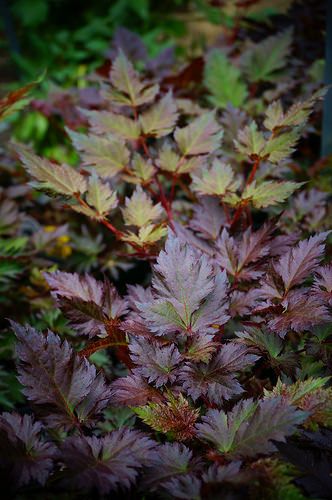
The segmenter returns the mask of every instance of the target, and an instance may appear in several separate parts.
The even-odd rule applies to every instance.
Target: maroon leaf
[[[84,358],[77,355],[69,345],[67,341],[63,341],[51,331],[44,335],[29,327],[23,327],[13,322],[12,326],[18,340],[17,348],[19,380],[24,387],[23,392],[28,399],[33,402],[42,419],[51,427],[81,427],[81,425],[88,425],[107,405],[111,396],[110,388],[106,384],[102,374],[97,374],[95,366],[91,364]]]
[[[51,443],[46,441],[41,438],[42,425],[38,422],[35,422],[32,416],[28,415],[22,416],[16,413],[4,413],[0,415],[0,445],[2,452],[0,458],[0,469],[5,469],[11,487],[16,488],[35,481],[44,486],[53,468],[53,460],[56,454],[56,447]]]

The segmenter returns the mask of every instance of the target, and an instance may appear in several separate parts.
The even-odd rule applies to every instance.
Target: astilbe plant
[[[285,109],[280,101],[273,101],[254,121],[249,113],[229,108],[224,113],[203,106],[209,101],[223,109],[230,97],[220,94],[211,74],[206,77],[210,98],[194,103],[173,96],[172,91],[139,74],[123,52],[114,59],[109,80],[100,82],[106,109],[82,111],[90,124],[87,132],[67,131],[83,162],[77,168],[43,159],[21,144],[14,147],[37,189],[60,199],[64,208],[85,216],[111,232],[114,248],[129,260],[148,260],[152,266],[151,286],[131,285],[122,297],[107,277],[50,269],[44,275],[55,303],[69,322],[73,335],[65,339],[53,331],[44,332],[12,322],[17,340],[17,370],[29,411],[22,413],[3,413],[0,418],[1,465],[3,480],[12,491],[60,493],[69,490],[77,497],[95,494],[123,498],[181,498],[196,499],[261,497],[272,498],[278,488],[295,498],[305,498],[291,479],[304,475],[301,486],[316,495],[308,470],[295,457],[305,438],[317,444],[319,435],[329,455],[332,392],[329,386],[332,271],[327,259],[329,213],[323,193],[302,190],[283,212],[282,204],[303,184],[292,173],[290,158],[315,106],[325,92],[320,89]],[[91,354],[107,348],[112,360],[111,381],[93,365]],[[281,65],[290,35],[283,38],[284,52],[277,50],[279,61],[259,78],[269,81]],[[212,63],[236,82],[237,74],[219,54]],[[255,80],[257,53],[244,61],[248,77]],[[312,235],[312,206],[322,209]],[[247,99],[247,92],[238,82],[233,94]],[[290,456],[295,468],[281,459]],[[289,446],[285,439],[294,434],[293,442]],[[224,147],[222,123],[226,129]]]

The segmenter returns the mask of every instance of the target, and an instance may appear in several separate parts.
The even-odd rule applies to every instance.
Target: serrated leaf
[[[244,268],[248,266],[248,264],[255,262],[269,254],[270,246],[269,242],[273,229],[271,224],[265,224],[258,230],[254,232],[250,227],[244,232],[242,238],[241,243],[238,247],[238,253],[237,274],[239,275]]]
[[[93,166],[95,171],[101,176],[107,178],[111,178],[123,170],[128,165],[130,156],[129,150],[126,147],[124,141],[110,137],[101,137],[94,135],[87,135],[78,133],[66,128],[68,134],[71,139],[73,144],[77,150],[81,152],[81,156],[85,165],[89,166]]]
[[[272,181],[266,181],[257,185],[255,180],[251,184],[247,185],[242,195],[242,200],[250,200],[255,208],[263,208],[284,202],[295,190],[301,187],[304,183],[297,183],[289,181],[280,182]]]
[[[155,98],[159,91],[159,86],[142,81],[131,63],[127,58],[121,50],[112,66],[110,77],[111,82],[118,92],[114,94],[110,93],[114,103],[131,105],[136,107],[151,102]]]
[[[255,362],[259,357],[249,353],[247,347],[234,343],[228,343],[220,348],[217,354],[207,363],[186,363],[184,367],[180,371],[179,379],[182,383],[183,387],[191,398],[195,401],[202,396],[206,397],[211,403],[221,404],[222,402],[242,393],[243,389],[236,377],[236,372],[246,368]]]
[[[331,316],[326,306],[321,303],[315,296],[311,296],[301,290],[299,292],[291,294],[288,298],[283,300],[282,303],[284,309],[282,313],[271,319],[268,323],[269,328],[277,333],[280,337],[284,338],[287,333],[292,330],[299,333],[309,330],[318,325],[331,321]]]
[[[242,79],[240,70],[230,62],[224,53],[217,49],[213,49],[208,56],[208,57],[204,72],[204,83],[210,94],[209,99],[212,104],[219,108],[224,108],[230,103],[236,107],[242,106],[248,94],[246,86]]]
[[[288,401],[292,404],[299,406],[306,396],[325,386],[330,379],[330,377],[315,378],[311,377],[306,380],[298,380],[296,383],[289,385],[282,383],[280,379],[278,379],[277,383],[271,391],[264,389],[264,397],[269,398],[279,396]]]
[[[306,240],[300,241],[296,247],[290,249],[280,258],[279,262],[274,265],[275,270],[281,277],[283,281],[286,292],[287,291],[294,286],[300,283],[317,268],[323,255],[325,247],[324,243],[329,233],[330,232],[324,232],[313,236]]]
[[[285,67],[286,63],[286,59],[290,52],[290,48],[292,43],[292,30],[289,29],[283,33],[271,36],[256,44],[252,45],[243,56],[243,63],[244,69],[250,81],[254,82],[265,81],[274,81],[278,75],[278,71]]]
[[[189,403],[181,394],[177,398],[169,394],[166,402],[150,403],[143,407],[135,408],[135,411],[145,424],[160,432],[167,433],[174,439],[178,441],[184,441],[192,438],[195,432],[194,426],[199,415],[199,409],[192,408]]]
[[[208,196],[200,198],[200,202],[193,207],[194,211],[193,217],[189,223],[191,228],[199,233],[202,238],[209,240],[216,240],[220,233],[221,229],[226,223],[226,217],[219,200]]]
[[[285,112],[284,112],[281,101],[275,101],[270,104],[265,113],[264,125],[268,130],[272,131],[276,129],[287,127],[303,125],[306,123],[310,115],[313,111],[313,108],[317,101],[321,100],[327,92],[327,88],[322,88],[317,91],[309,98],[303,101],[296,102]]]
[[[181,356],[178,350],[174,344],[169,346],[159,346],[151,343],[143,339],[133,339],[131,342],[129,347],[131,358],[137,368],[134,369],[134,372],[148,379],[148,383],[153,383],[157,388],[167,383],[175,383],[177,372],[177,367],[181,360]]]
[[[282,131],[276,134],[272,133],[269,137],[265,137],[262,132],[258,130],[256,122],[253,121],[242,130],[239,131],[237,139],[234,143],[238,151],[243,154],[254,160],[258,159],[270,161],[272,163],[278,163],[293,153],[294,147],[299,139],[302,131],[302,127],[296,127],[290,130],[284,132]]]
[[[139,122],[136,121],[124,115],[117,114],[107,111],[99,111],[83,110],[83,114],[88,118],[92,131],[96,134],[104,135],[104,134],[117,136],[115,137],[126,140],[136,140],[140,137],[141,130]]]
[[[169,91],[163,98],[140,116],[140,122],[142,126],[142,129],[145,135],[151,135],[157,137],[162,137],[169,134],[175,126],[178,116],[177,107],[172,95]]]
[[[153,491],[161,484],[165,481],[168,481],[170,477],[174,477],[181,476],[190,472],[196,465],[195,459],[191,450],[183,444],[167,442],[159,445],[158,452],[153,455],[147,467],[147,470],[143,480],[143,484]]]
[[[225,273],[219,272],[215,273],[206,256],[201,254],[171,234],[166,243],[165,250],[160,253],[154,270],[155,274],[153,281],[153,285],[155,293],[153,299],[147,303],[137,304],[152,331],[159,335],[176,330],[184,330],[188,332],[204,330],[209,334],[212,324],[222,324],[228,320],[226,300],[227,280]]]
[[[311,424],[319,424],[328,427],[332,426],[332,387],[324,387],[329,381],[331,377],[317,378],[310,377],[306,380],[299,380],[290,385],[283,383],[279,378],[276,385],[271,392],[264,389],[264,397],[268,398],[276,396],[281,396],[283,400],[290,403],[307,412],[309,416],[305,424],[306,427],[310,427]]]
[[[235,240],[224,227],[220,237],[216,240],[216,261],[230,274],[234,276],[238,279],[249,280],[256,279],[261,276],[262,272],[255,268],[255,263],[269,254],[270,249],[269,240],[271,236],[272,227],[268,224],[266,224],[257,231],[253,231],[250,227],[243,233],[242,238]]]
[[[27,102],[26,98],[30,91],[32,89],[41,81],[42,77],[36,81],[30,83],[11,92],[0,99],[0,120],[7,118],[11,114],[23,107]]]
[[[250,314],[260,300],[260,291],[254,288],[244,292],[237,290],[233,291],[230,298],[230,302],[229,311],[232,318],[234,318],[237,316],[246,316]]]
[[[163,213],[162,207],[160,203],[153,205],[152,199],[144,192],[141,186],[137,186],[136,190],[135,190],[130,199],[128,196],[125,200],[125,206],[122,210],[123,217],[126,225],[132,225],[141,228],[150,224],[150,223],[155,222],[160,218]]]
[[[272,358],[276,359],[280,354],[283,348],[283,343],[279,336],[272,332],[265,329],[261,329],[252,327],[247,327],[245,332],[235,332],[236,336],[240,339],[239,341],[244,344],[256,348],[262,352],[267,352]]]
[[[181,152],[184,156],[193,155],[199,155],[213,152],[219,147],[223,134],[222,130],[216,121],[214,112],[208,112],[197,118],[184,128],[176,128],[174,135],[176,141]]]
[[[281,398],[273,398],[256,402],[251,399],[238,402],[230,413],[216,410],[209,410],[206,416],[202,417],[203,423],[196,425],[199,437],[215,445],[220,454],[226,454],[229,458],[239,457],[253,457],[258,454],[272,453],[276,449],[270,440],[285,441],[285,437],[295,432],[297,426],[305,420],[306,414],[289,405],[282,402]]]
[[[160,168],[165,171],[179,174],[183,174],[191,172],[195,170],[200,163],[201,159],[193,157],[189,158],[180,157],[172,148],[170,144],[164,144],[159,152],[159,157],[157,163]]]
[[[254,159],[261,156],[264,150],[266,140],[263,135],[262,132],[258,131],[257,122],[253,121],[247,126],[238,132],[237,140],[234,140],[234,144],[239,152],[250,157]]]
[[[41,423],[35,421],[31,415],[20,415],[17,413],[2,413],[0,416],[0,447],[3,452],[0,459],[1,464],[2,474],[6,474],[10,482],[13,489],[26,485],[33,481],[35,481],[41,485],[45,485],[46,481],[53,469],[53,460],[56,458],[57,450],[53,444],[42,439],[42,427]]]
[[[105,279],[100,282],[90,275],[80,275],[76,273],[71,273],[56,271],[52,273],[44,273],[45,278],[52,291],[52,295],[56,300],[58,305],[70,320],[73,327],[82,335],[87,335],[91,337],[98,335],[106,336],[107,330],[107,323],[127,313],[127,302],[119,296],[114,286]]]
[[[148,461],[154,447],[155,443],[139,431],[123,428],[112,432],[102,437],[92,436],[72,436],[66,439],[60,448],[60,457],[65,467],[66,473],[63,477],[62,484],[67,489],[77,489],[86,492],[98,491],[99,495],[103,496],[121,487],[128,488],[135,483],[138,472]]]
[[[209,169],[204,168],[196,174],[191,175],[193,182],[192,189],[200,194],[223,196],[227,192],[235,192],[239,186],[239,181],[236,180],[232,167],[228,164],[226,164],[216,158]]]
[[[126,377],[120,377],[111,384],[112,392],[112,402],[118,405],[128,406],[131,407],[144,405],[150,401],[157,402],[162,399],[162,395],[152,386],[147,383],[146,379],[138,375],[131,374]]]
[[[282,160],[288,157],[295,151],[295,147],[301,135],[302,131],[302,127],[296,127],[291,130],[286,132],[271,136],[267,141],[262,154],[263,158],[268,159],[272,163],[278,163]]]
[[[211,358],[213,354],[216,350],[218,344],[214,340],[214,336],[206,334],[199,333],[191,336],[190,342],[187,346],[187,350],[183,355],[187,360],[191,361],[207,363]]]
[[[75,205],[71,207],[79,213],[83,213],[93,219],[100,220],[104,219],[109,213],[112,210],[117,206],[118,202],[116,193],[110,188],[109,184],[100,180],[96,175],[92,175],[89,179],[88,188],[85,197],[87,204],[88,202],[89,207],[80,205]]]
[[[64,427],[68,429],[82,425],[88,425],[96,416],[107,405],[111,395],[110,389],[106,385],[104,378],[102,374],[97,375],[95,366],[90,364],[86,359],[78,356],[69,345],[67,341],[63,341],[50,330],[45,336],[30,327],[25,327],[12,323],[18,341],[17,348],[19,379],[24,388],[23,392],[28,399],[34,403],[36,410],[40,412],[42,419],[51,427]]]
[[[32,184],[35,188],[70,196],[79,193],[84,193],[87,189],[87,179],[73,168],[66,165],[58,165],[36,155],[27,148],[21,145],[15,145],[15,149],[19,154],[19,156],[23,164],[31,176],[35,178],[37,182]]]
[[[153,177],[155,169],[150,159],[147,160],[137,153],[133,157],[132,164],[131,162],[130,174],[129,172],[121,176],[126,181],[130,183],[137,184],[144,184],[149,182]]]
[[[134,243],[140,246],[148,245],[152,245],[163,238],[163,237],[167,235],[167,227],[160,225],[156,226],[152,224],[149,224],[144,226],[139,229],[138,234],[136,234],[130,231],[127,232],[122,236],[122,240]]]
[[[326,303],[331,306],[332,304],[332,265],[329,265],[320,267],[316,270],[315,277],[313,285],[313,290],[316,296]]]

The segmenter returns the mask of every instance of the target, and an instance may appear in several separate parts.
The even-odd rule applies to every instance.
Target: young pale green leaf
[[[272,135],[266,143],[265,147],[263,151],[262,155],[272,163],[278,163],[282,160],[290,156],[295,150],[295,146],[300,137],[302,131],[302,127],[296,127],[291,130],[277,135]]]
[[[84,193],[87,189],[87,183],[86,178],[73,168],[66,165],[58,165],[36,155],[30,151],[27,147],[20,145],[15,145],[15,149],[18,154],[23,164],[31,176],[35,178],[37,182],[31,184],[38,189],[53,193],[56,193],[71,197],[75,194],[80,193]]]
[[[101,220],[105,218],[109,213],[112,210],[117,207],[117,197],[115,192],[110,188],[109,184],[101,181],[96,175],[92,175],[89,180],[88,189],[86,196],[86,201],[89,206],[76,205],[72,208],[78,212],[82,213],[94,219]]]
[[[306,380],[297,380],[294,384],[288,385],[284,384],[279,378],[276,384],[271,391],[264,389],[264,397],[267,399],[279,396],[286,400],[291,404],[298,406],[305,398],[309,394],[315,393],[319,389],[320,389],[326,385],[330,379],[330,377],[315,378],[311,377]]]
[[[213,161],[212,167],[208,169],[204,168],[200,171],[198,175],[192,174],[193,186],[192,184],[193,190],[201,194],[222,196],[227,192],[234,192],[239,186],[239,182],[235,180],[234,173],[230,165],[224,163],[217,159]]]
[[[132,225],[141,228],[155,221],[161,217],[163,210],[160,203],[154,205],[150,197],[142,190],[141,186],[138,186],[133,194],[130,198],[126,198],[125,203],[125,208],[122,209],[123,216],[126,225]]]
[[[150,159],[148,160],[144,159],[140,154],[136,153],[133,157],[130,173],[123,175],[122,178],[126,181],[130,183],[137,184],[143,184],[149,182],[152,178],[154,174],[155,170]]]
[[[180,174],[188,173],[194,171],[202,159],[195,157],[189,158],[181,157],[173,150],[169,144],[164,144],[159,153],[159,158],[157,162],[158,166],[163,170],[169,172]]]
[[[234,140],[234,144],[239,152],[254,159],[263,155],[264,147],[266,142],[262,132],[258,131],[257,124],[254,120],[247,126],[242,130],[239,131],[237,139],[238,140]]]
[[[197,118],[184,128],[178,128],[175,130],[174,137],[182,154],[185,156],[192,155],[199,155],[213,152],[219,147],[223,133],[221,128],[216,121],[214,112],[207,112]]]
[[[120,172],[128,165],[130,154],[123,140],[110,137],[101,137],[94,135],[87,135],[78,133],[66,128],[66,130],[71,139],[73,144],[77,150],[81,152],[81,155],[84,165],[92,165],[98,174],[105,178],[111,178]]]
[[[170,133],[173,129],[178,118],[178,115],[176,103],[173,98],[171,92],[168,92],[158,103],[154,105],[140,116],[140,120],[144,134],[147,135],[151,135],[157,137],[161,137]]]
[[[168,401],[156,403],[151,402],[144,406],[134,408],[134,410],[143,421],[147,425],[151,427],[159,432],[168,433],[174,438],[179,441],[184,441],[192,438],[195,433],[194,425],[199,415],[199,409],[193,408],[182,394],[175,398],[170,392],[166,400]]]
[[[140,246],[148,245],[152,245],[166,236],[167,232],[167,227],[160,225],[156,226],[151,224],[143,226],[139,229],[138,234],[133,233],[132,231],[128,231],[122,238],[122,240],[134,243]]]
[[[315,92],[312,96],[304,101],[300,101],[294,104],[285,112],[284,112],[281,101],[272,102],[266,110],[264,125],[267,129],[272,131],[280,128],[304,125],[307,121],[317,101],[321,100],[328,90],[324,87]]]
[[[279,162],[292,154],[295,146],[300,137],[302,129],[301,127],[294,127],[293,129],[277,134],[272,134],[268,137],[264,137],[263,133],[258,130],[256,122],[252,121],[250,125],[239,131],[237,140],[233,140],[238,151],[253,160],[259,159],[268,160],[272,163],[279,163]]]
[[[286,66],[287,56],[290,52],[290,48],[292,43],[292,30],[288,30],[283,33],[276,35],[274,35],[258,43],[251,46],[243,56],[243,67],[250,81],[254,82],[265,81],[274,81],[278,76],[280,70]]]
[[[121,104],[128,104],[136,107],[153,101],[159,91],[159,86],[157,85],[149,84],[141,80],[138,73],[135,70],[131,62],[126,57],[122,51],[114,61],[110,75],[110,79],[117,92],[110,95],[114,102]]]
[[[236,107],[242,106],[247,96],[247,87],[242,79],[240,70],[229,61],[224,53],[217,49],[214,49],[209,55],[207,62],[205,66],[204,82],[210,94],[209,99],[212,104],[220,109],[226,107],[229,103]]]
[[[105,134],[114,135],[118,138],[126,140],[137,140],[140,135],[140,126],[138,122],[126,116],[117,114],[107,111],[99,111],[83,110],[83,114],[88,117],[92,132],[103,135]]]
[[[303,185],[303,183],[297,183],[289,181],[280,182],[272,181],[267,181],[257,185],[255,181],[246,187],[242,195],[242,200],[250,200],[255,208],[263,208],[281,203],[287,199],[294,191]]]

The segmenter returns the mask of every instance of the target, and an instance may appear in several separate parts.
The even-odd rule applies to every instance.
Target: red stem
[[[158,177],[158,172],[156,172],[154,176],[154,179],[158,187],[159,191],[159,193],[160,201],[166,212],[169,220],[169,224],[173,231],[174,231],[174,227],[173,220],[174,220],[172,210],[171,208],[171,204],[167,198],[166,198],[163,187]],[[147,145],[144,137],[140,137],[140,142],[147,157],[151,159],[151,155]]]
[[[234,227],[236,223],[239,219],[242,213],[244,208],[246,207],[248,202],[245,200],[241,202],[235,213],[231,223],[231,228],[235,228]],[[260,164],[260,158],[257,158],[254,163],[252,169],[248,178],[246,182],[245,187],[244,189],[252,183],[254,179],[255,175]]]
[[[257,158],[254,163],[250,174],[246,183],[246,187],[253,182],[255,175],[260,164],[260,158]]]

